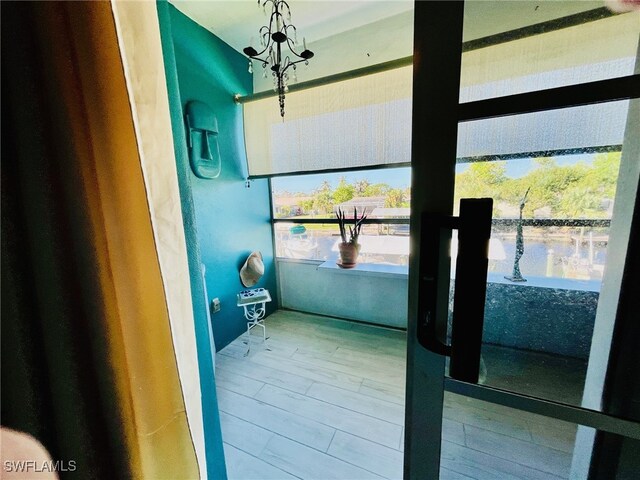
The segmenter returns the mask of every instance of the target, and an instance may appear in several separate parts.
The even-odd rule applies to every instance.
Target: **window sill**
[[[408,265],[397,265],[362,263],[358,263],[355,268],[347,269],[340,268],[333,259],[328,261],[291,259],[278,257],[279,262],[315,265],[317,270],[337,272],[347,275],[395,278],[407,280],[408,276]],[[547,288],[559,290],[599,292],[601,283],[599,280],[581,280],[566,278],[525,276],[528,282],[512,282],[504,278],[505,273],[488,272],[487,283],[509,285],[524,288]]]
[[[361,276],[368,276],[407,279],[408,277],[408,266],[404,265],[373,264],[369,263],[359,263],[353,268],[346,269],[340,267],[333,261],[327,261],[322,263],[317,267],[319,270],[338,271],[342,274]]]

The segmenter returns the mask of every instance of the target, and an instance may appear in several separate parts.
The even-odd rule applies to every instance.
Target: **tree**
[[[560,217],[579,216],[580,209],[568,208],[568,204],[563,200],[573,188],[579,188],[579,182],[586,173],[587,167],[582,164],[563,166],[558,166],[553,162],[544,162],[540,168],[534,170],[518,181],[522,188],[531,188],[524,212],[529,216],[533,216],[535,210],[545,207],[550,207],[553,216]]]
[[[612,152],[604,154],[600,154],[596,156],[591,167],[582,166],[577,179],[562,192],[560,201],[558,205],[558,212],[564,216],[571,217],[602,217],[608,214],[603,206],[606,200],[614,200],[620,161],[620,152]]]
[[[286,206],[282,207],[282,213],[284,217],[290,217],[294,215],[294,208],[291,206]]]
[[[340,204],[347,201],[352,199],[355,193],[355,189],[354,185],[348,184],[344,176],[340,178],[337,188],[333,192],[333,198],[334,204]]]
[[[404,195],[403,197],[404,199],[401,205],[401,207],[406,208],[410,208],[411,196],[411,188],[407,186],[404,190]]]
[[[602,217],[607,215],[605,200],[614,198],[620,161],[620,152],[612,152],[596,156],[592,165],[581,163],[559,166],[553,158],[539,158],[534,160],[538,167],[518,179],[506,177],[504,162],[472,163],[466,171],[456,175],[456,209],[459,198],[472,197],[490,197],[494,199],[494,205],[503,203],[510,206],[510,216],[515,212],[525,190],[530,189],[523,214],[529,217],[533,216],[535,211],[544,207],[550,208],[554,218]],[[495,208],[494,215],[499,216],[499,209]]]
[[[603,198],[613,199],[615,195],[620,164],[621,152],[607,152],[609,153],[599,154],[595,157],[592,168],[588,171],[583,182],[591,189],[600,193]]]
[[[494,161],[492,162],[475,162],[470,164],[466,171],[456,175],[455,201],[455,212],[459,207],[459,200],[462,198],[477,198],[490,197],[494,199],[494,204],[504,200],[505,186],[508,180],[506,176],[506,166],[504,161]]]
[[[540,168],[545,169],[550,169],[556,167],[556,163],[554,159],[551,157],[539,157],[534,160],[538,165]]]
[[[392,188],[387,192],[385,200],[385,207],[390,208],[398,208],[402,207],[405,201],[405,197],[404,192],[401,188]]]
[[[366,197],[377,196],[386,196],[387,192],[392,188],[388,184],[384,183],[379,183],[375,184],[371,184],[366,187],[364,191],[362,196]]]
[[[325,180],[320,187],[313,192],[313,210],[319,213],[329,213],[333,211],[333,198],[331,188],[331,186],[328,181]]]
[[[362,197],[360,196],[365,196],[366,189],[370,186],[370,182],[366,179],[361,179],[363,180],[358,180],[354,182],[354,187],[355,193],[354,191],[355,196]]]
[[[313,209],[314,205],[314,200],[312,199],[308,199],[306,200],[302,200],[298,203],[303,212],[308,214],[309,212],[310,214]]]

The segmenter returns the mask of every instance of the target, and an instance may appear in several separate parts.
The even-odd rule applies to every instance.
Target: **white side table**
[[[251,343],[250,330],[259,325],[263,330],[263,342],[266,342],[266,328],[264,324],[264,319],[266,312],[266,303],[272,301],[269,291],[264,288],[256,288],[258,289],[244,290],[237,295],[237,307],[243,307],[244,315],[247,320],[247,339],[248,349],[245,356],[249,354]]]

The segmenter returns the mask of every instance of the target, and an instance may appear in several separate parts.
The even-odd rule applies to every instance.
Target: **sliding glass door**
[[[416,2],[415,23],[412,168],[412,201],[405,469],[406,478],[634,478],[640,457],[640,376],[637,372],[639,332],[633,294],[638,285],[638,183],[640,176],[640,85],[638,58],[640,12],[614,14],[597,2]]]

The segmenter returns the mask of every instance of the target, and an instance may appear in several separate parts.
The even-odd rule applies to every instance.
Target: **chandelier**
[[[274,88],[278,95],[280,111],[280,115],[284,120],[285,106],[285,95],[288,91],[289,75],[288,71],[291,67],[292,73],[292,81],[297,81],[296,70],[296,65],[303,61],[307,66],[309,61],[315,54],[306,48],[306,41],[303,37],[302,51],[298,53],[295,48],[300,49],[297,36],[297,28],[291,24],[291,14],[289,4],[284,0],[258,0],[266,14],[267,4],[271,4],[272,11],[267,25],[262,26],[259,31],[260,47],[262,49],[259,53],[252,45],[247,47],[242,50],[249,58],[249,72],[253,74],[253,60],[261,62],[263,70],[263,77],[267,79],[267,65],[272,72]],[[289,51],[282,52],[285,44]]]

